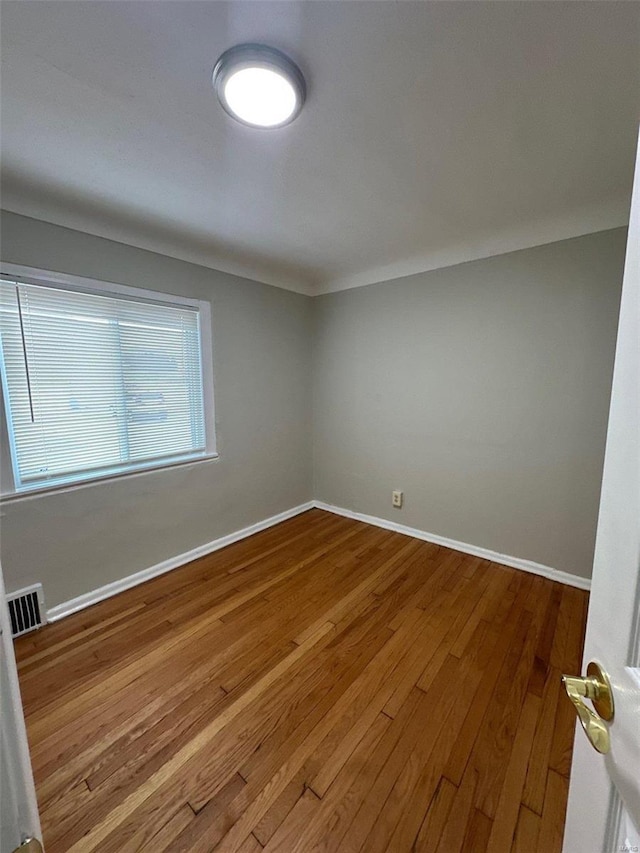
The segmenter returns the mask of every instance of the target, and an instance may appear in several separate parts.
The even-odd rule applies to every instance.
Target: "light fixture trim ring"
[[[304,77],[298,66],[287,55],[276,49],[259,43],[247,43],[234,46],[226,50],[216,62],[212,75],[212,82],[220,103],[227,114],[237,122],[256,129],[269,130],[281,128],[293,122],[300,112],[306,100],[306,85]],[[294,110],[281,122],[268,125],[250,122],[240,116],[229,106],[225,94],[225,86],[229,78],[244,68],[263,68],[276,72],[290,84],[295,94],[296,101]]]

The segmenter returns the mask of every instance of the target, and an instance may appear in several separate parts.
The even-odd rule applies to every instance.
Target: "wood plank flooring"
[[[305,851],[392,851],[553,853],[561,848],[574,724],[570,703],[560,693],[560,672],[579,672],[588,594],[538,577],[317,510],[313,510],[16,641],[17,656],[47,853],[222,851],[298,853]]]

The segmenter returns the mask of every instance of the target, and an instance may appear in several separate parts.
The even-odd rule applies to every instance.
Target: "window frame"
[[[126,470],[85,477],[50,485],[38,484],[16,488],[15,467],[17,463],[13,438],[7,381],[3,361],[0,367],[2,394],[2,415],[0,429],[2,448],[0,462],[1,473],[0,492],[0,502],[26,498],[40,494],[72,490],[125,477],[139,476],[151,472],[216,460],[219,456],[216,443],[211,305],[209,301],[84,277],[4,262],[0,262],[0,278],[22,283],[92,294],[127,296],[159,305],[196,307],[199,317],[201,377],[202,375],[205,439],[205,452],[168,462],[152,460],[128,466]]]

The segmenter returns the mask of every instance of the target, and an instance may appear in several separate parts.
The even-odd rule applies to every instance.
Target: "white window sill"
[[[117,480],[141,476],[151,473],[182,467],[201,464],[219,459],[219,453],[208,453],[196,458],[186,459],[168,463],[154,464],[131,470],[84,479],[71,483],[59,484],[47,486],[37,486],[31,489],[24,489],[18,492],[8,492],[0,495],[1,504],[57,493],[67,492]]]

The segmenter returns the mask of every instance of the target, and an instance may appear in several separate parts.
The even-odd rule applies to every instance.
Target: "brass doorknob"
[[[27,838],[20,844],[21,845],[12,852],[15,853],[43,853],[43,849],[38,839],[32,838]]]
[[[595,662],[589,662],[586,677],[562,676],[562,681],[568,696],[575,708],[583,728],[591,744],[599,752],[605,754],[610,750],[610,738],[608,728],[604,721],[612,721],[614,714],[613,695],[608,677],[602,668]],[[590,699],[594,705],[595,713],[584,703],[583,698]]]

